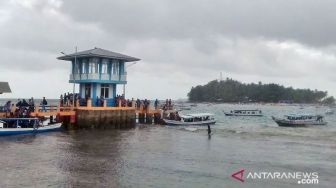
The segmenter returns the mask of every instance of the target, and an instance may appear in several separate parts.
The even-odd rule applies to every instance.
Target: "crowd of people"
[[[125,95],[117,95],[114,99],[114,106],[117,107],[118,107],[120,103],[122,107],[130,107],[132,106],[133,98],[131,102],[128,98],[127,101],[124,96]]]
[[[31,97],[28,101],[28,103],[26,99],[17,99],[19,100],[15,103],[11,101],[7,101],[5,105],[2,110],[4,112],[10,115],[9,116],[9,117],[22,118],[29,117],[29,115],[30,113],[35,111],[35,102],[33,97]],[[40,104],[42,109],[41,110],[42,112],[46,112],[46,107],[48,104],[48,103],[44,96]]]
[[[140,100],[142,99],[136,99],[135,102],[133,97],[130,101],[130,99],[124,99],[126,98],[122,95],[117,95],[115,99],[115,105],[116,107],[119,106],[119,102],[121,105],[121,107],[132,107],[134,102],[135,104],[136,109],[140,110],[140,109],[142,105],[144,110],[148,110],[150,106],[151,101],[146,99]],[[154,107],[156,110],[159,106],[159,102],[157,98],[154,102]]]
[[[64,95],[61,95],[60,98],[60,104],[62,107],[65,106],[71,106],[73,105],[73,101],[75,98],[75,102],[77,100],[80,100],[80,95],[78,93],[72,94],[74,93],[71,93],[67,92],[69,93],[64,93]]]
[[[173,120],[180,121],[181,119],[181,118],[177,111],[175,112],[173,112],[169,113],[168,119]]]
[[[162,108],[164,110],[172,110],[173,108],[172,102],[171,99],[166,99],[166,101]]]

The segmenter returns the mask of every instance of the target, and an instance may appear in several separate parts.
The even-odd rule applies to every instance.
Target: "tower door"
[[[91,98],[91,84],[85,84],[85,98]]]

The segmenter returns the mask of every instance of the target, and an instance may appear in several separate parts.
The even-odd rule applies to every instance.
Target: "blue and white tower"
[[[107,106],[114,106],[114,99],[116,96],[116,92],[117,84],[121,84],[125,85],[127,82],[127,74],[126,70],[125,63],[130,62],[139,61],[140,59],[106,50],[99,48],[94,48],[94,49],[78,52],[71,54],[59,57],[56,59],[70,61],[72,62],[72,69],[69,82],[75,84],[79,84],[79,93],[81,98],[92,98],[92,106],[96,106],[96,98],[102,97],[107,100]]]

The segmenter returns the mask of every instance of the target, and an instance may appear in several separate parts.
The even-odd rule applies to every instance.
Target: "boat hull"
[[[273,120],[279,125],[277,126],[286,127],[301,127],[316,126],[320,126],[327,125],[327,122],[321,122],[311,121],[301,122],[293,121],[282,119],[278,119],[273,117]]]
[[[193,122],[185,122],[173,120],[163,119],[163,121],[164,121],[166,125],[175,126],[205,126],[214,124],[217,122],[214,120],[205,121]]]
[[[61,123],[57,123],[57,124],[50,125],[42,127],[36,128],[38,129],[30,128],[0,128],[0,136],[21,135],[19,134],[34,134],[47,132],[58,131],[60,130],[62,125]]]

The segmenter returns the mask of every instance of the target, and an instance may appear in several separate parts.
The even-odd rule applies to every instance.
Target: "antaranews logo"
[[[280,172],[276,171],[272,172],[263,171],[259,172],[253,172],[251,171],[246,173],[247,175],[245,179],[260,180],[288,180],[292,179],[296,181],[299,184],[318,184],[319,182],[318,177],[319,179],[318,172],[303,172],[299,171],[295,172]],[[231,174],[232,178],[241,182],[245,182],[244,177],[245,168]]]

